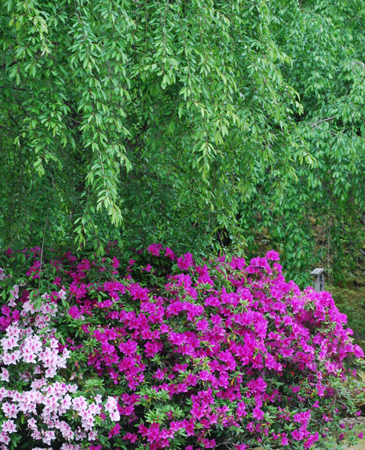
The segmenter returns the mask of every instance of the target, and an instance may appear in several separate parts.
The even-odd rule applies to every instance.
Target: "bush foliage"
[[[239,257],[222,257],[195,261],[190,253],[177,258],[171,249],[152,243],[145,252],[139,251],[127,262],[119,255],[116,245],[108,246],[106,258],[94,255],[81,259],[68,252],[59,257],[43,255],[40,248],[15,252],[8,250],[1,272],[2,300],[0,323],[1,334],[0,415],[2,449],[14,448],[17,444],[23,448],[49,448],[67,450],[84,448],[157,449],[168,447],[175,449],[224,448],[244,450],[260,445],[266,448],[281,446],[296,449],[309,448],[343,428],[342,419],[357,412],[363,389],[357,380],[356,367],[362,367],[363,350],[352,342],[352,331],[346,328],[346,315],[340,314],[328,292],[315,293],[311,287],[302,292],[293,282],[285,282],[276,252],[270,250],[264,258],[253,258],[248,265]]]

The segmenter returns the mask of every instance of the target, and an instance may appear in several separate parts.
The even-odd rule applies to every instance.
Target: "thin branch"
[[[10,117],[15,124],[16,126],[20,126],[19,125],[15,118],[8,112],[9,117]]]
[[[11,133],[15,132],[14,131],[7,127],[0,125],[0,128],[2,128],[10,132]]]
[[[319,124],[323,122],[331,121],[332,120],[336,118],[338,116],[334,115],[336,116],[332,116],[328,118],[319,120],[320,121],[310,123],[311,127],[315,127]]]
[[[29,119],[30,117],[30,116],[28,112],[26,110],[22,103],[20,103],[16,96],[15,96],[13,92],[12,94],[15,99],[15,100],[18,104],[23,110],[25,114],[26,114]]]
[[[14,90],[27,92],[27,89],[20,88],[9,86],[0,86],[0,89],[10,89]]]

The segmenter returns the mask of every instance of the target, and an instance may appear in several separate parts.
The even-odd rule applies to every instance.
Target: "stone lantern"
[[[323,268],[315,268],[311,273],[311,274],[314,278],[314,283],[315,291],[318,292],[324,291],[325,283],[325,276],[324,278],[325,272]]]

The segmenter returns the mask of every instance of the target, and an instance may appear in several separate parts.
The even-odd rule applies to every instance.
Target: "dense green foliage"
[[[324,262],[339,282],[340,269],[351,265],[362,244],[364,235],[364,87],[364,6],[361,0],[322,1],[238,0],[113,1],[99,0],[22,1],[0,0],[0,142],[2,161],[0,176],[0,247],[47,243],[60,247],[87,242],[94,246],[117,238],[119,245],[141,247],[155,241],[166,243],[180,251],[193,247],[198,251],[211,247],[260,243],[257,232],[265,233],[268,243],[281,251],[285,270],[300,284],[304,283],[310,265]]]
[[[298,92],[304,113],[296,118],[299,136],[315,162],[313,166],[303,163],[294,168],[298,179],[287,188],[284,199],[277,196],[272,188],[273,178],[263,172],[261,180],[248,202],[242,206],[242,221],[247,236],[255,237],[250,231],[260,223],[262,228],[284,253],[287,267],[296,281],[303,281],[308,271],[308,264],[318,264],[327,268],[336,281],[345,282],[344,271],[355,271],[358,258],[363,259],[365,203],[364,192],[364,132],[365,71],[364,58],[365,47],[364,32],[364,3],[360,1],[346,1],[274,2],[276,19],[273,27],[276,42],[282,50],[288,54],[293,62],[291,67],[282,67],[283,78]]]
[[[79,238],[95,236],[104,241],[116,235],[114,224],[122,230],[122,240],[139,244],[153,238],[182,246],[188,241],[199,241],[202,248],[208,244],[215,229],[224,227],[234,236],[240,235],[235,216],[239,192],[244,193],[256,182],[255,170],[278,166],[284,182],[291,174],[286,164],[293,159],[292,136],[293,128],[287,118],[289,108],[296,103],[296,93],[282,79],[278,65],[290,62],[273,41],[270,25],[271,14],[267,2],[219,1],[134,2],[97,0],[65,2],[3,2],[1,18],[1,74],[2,146],[5,157],[1,186],[3,228],[7,230],[3,245],[20,236],[27,243],[46,227],[53,243],[63,243],[75,231]]]

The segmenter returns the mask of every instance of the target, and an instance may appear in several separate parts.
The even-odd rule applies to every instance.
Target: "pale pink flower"
[[[11,391],[10,392],[10,396],[13,402],[20,402],[22,399],[24,394],[15,390]]]
[[[118,410],[117,410],[110,412],[110,417],[112,421],[117,422],[120,420],[120,412],[119,414]]]
[[[6,402],[2,404],[2,409],[4,413],[7,418],[16,418],[19,410],[18,406],[14,404],[11,404],[7,402]]]
[[[98,435],[99,434],[95,431],[91,431],[88,436],[90,442],[91,441],[96,440],[96,439]]]
[[[42,379],[34,380],[31,385],[32,388],[35,389],[41,389],[47,382],[43,377]],[[40,371],[36,373],[41,373]]]
[[[71,398],[69,394],[66,394],[64,398],[60,401],[60,413],[63,414],[68,410],[70,409],[72,402]]]
[[[53,349],[57,349],[59,344],[58,340],[54,338],[51,338],[50,341],[50,347]]]
[[[66,298],[67,293],[66,292],[64,289],[61,289],[58,293],[58,295],[61,300],[65,300]]]
[[[42,372],[42,371],[39,365],[37,365],[34,370],[33,374],[35,375],[37,374],[41,374]],[[38,381],[37,379],[36,381]]]
[[[2,427],[2,431],[10,434],[15,432],[16,430],[16,426],[14,421],[13,420],[9,420],[5,422],[4,422]]]
[[[91,403],[88,408],[89,412],[94,415],[96,415],[100,414],[101,410],[100,406],[98,404],[92,403]]]
[[[11,354],[5,352],[2,356],[3,363],[6,365],[15,364],[20,360],[21,356],[21,354],[19,350],[17,350]]]
[[[19,297],[19,287],[18,285],[14,285],[12,290],[10,290],[10,294],[12,295],[12,299],[18,299]]]
[[[117,406],[117,402],[115,398],[109,396],[105,405],[105,409],[108,413],[109,412],[111,420],[112,420],[115,422],[119,421],[120,419],[120,415]]]
[[[30,352],[27,352],[23,354],[23,361],[29,363],[36,363],[36,356],[35,354]]]
[[[4,368],[2,368],[2,373],[0,373],[0,379],[4,381],[9,382],[9,371]]]
[[[105,405],[105,407],[106,411],[110,412],[116,409],[117,407],[117,402],[115,398],[113,397],[108,396],[107,401]]]
[[[4,398],[9,396],[9,391],[7,390],[3,387],[1,388],[0,389],[0,401],[4,399]]]
[[[39,353],[42,349],[42,343],[40,337],[36,335],[29,337],[27,337],[24,341],[23,346],[22,351],[23,349],[23,353]]]
[[[42,439],[45,444],[49,444],[50,445],[52,440],[54,440],[56,438],[55,433],[54,431],[49,431],[51,430],[45,431],[42,430],[43,438],[44,439]]]
[[[5,443],[3,444],[8,444],[10,441],[10,439],[6,432],[1,432],[0,435],[0,442]]]
[[[41,307],[41,312],[44,314],[48,315],[53,316],[56,314],[57,310],[57,305],[52,304],[48,303],[43,303]]]
[[[18,346],[18,339],[17,339],[13,337],[8,337],[10,338],[2,338],[0,342],[1,342],[4,351],[12,350],[14,347]]]
[[[40,432],[37,430],[36,430],[31,433],[31,437],[35,440],[41,440],[42,436]]]
[[[23,311],[29,313],[27,312],[34,313],[35,311],[35,309],[33,304],[29,301],[28,301],[23,304]]]
[[[37,430],[37,423],[35,419],[33,418],[32,418],[27,421],[28,427],[31,430]]]

